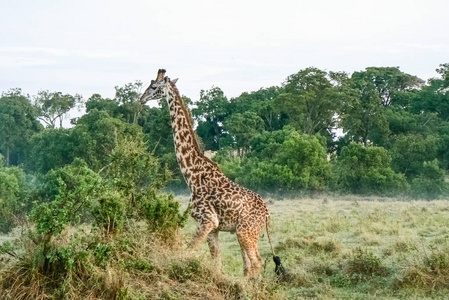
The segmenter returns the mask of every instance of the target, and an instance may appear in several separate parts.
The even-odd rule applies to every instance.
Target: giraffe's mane
[[[186,104],[180,95],[175,83],[171,82],[170,83],[171,87],[174,91],[176,96],[179,100],[181,104],[181,108],[183,111],[190,125],[189,129],[191,133],[194,138],[193,145],[196,151],[208,162],[219,171],[221,172],[221,171],[218,165],[213,161],[204,155],[204,152],[199,145],[198,141],[198,137],[197,132],[193,130],[192,117],[191,113]]]

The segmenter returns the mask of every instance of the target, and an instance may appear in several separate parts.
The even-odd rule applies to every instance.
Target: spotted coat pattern
[[[260,272],[263,262],[258,250],[257,242],[263,228],[269,221],[269,213],[266,205],[261,196],[252,191],[240,186],[229,179],[221,172],[216,164],[206,157],[200,149],[190,121],[190,116],[175,84],[168,77],[162,78],[166,70],[159,70],[158,79],[151,84],[142,97],[142,103],[152,99],[166,97],[169,109],[178,164],[191,193],[191,215],[198,223],[196,232],[188,247],[194,248],[206,240],[207,240],[212,256],[216,258],[217,264],[221,264],[218,240],[218,231],[225,231],[236,233],[241,250],[244,266],[244,276],[254,276]]]

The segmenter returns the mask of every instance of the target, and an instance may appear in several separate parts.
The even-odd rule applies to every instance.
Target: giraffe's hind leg
[[[257,275],[260,271],[263,265],[263,261],[258,251],[257,247],[257,243],[258,237],[246,232],[241,233],[237,232],[238,239],[241,249],[244,266],[244,275],[251,277]]]
[[[221,257],[220,252],[218,234],[219,236],[219,231],[218,229],[214,229],[208,234],[207,239],[208,245],[212,256],[216,263],[218,268],[221,269]]]

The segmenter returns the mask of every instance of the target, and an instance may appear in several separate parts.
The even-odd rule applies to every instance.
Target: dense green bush
[[[123,195],[119,192],[114,190],[110,190],[106,189],[103,193],[100,194],[95,202],[92,206],[91,212],[94,217],[96,225],[100,228],[105,231],[106,234],[113,233],[117,231],[122,229],[125,221],[126,215],[126,208],[127,210],[126,202]]]
[[[238,183],[261,192],[270,192],[283,193],[296,191],[322,191],[326,189],[329,180],[331,176],[331,170],[330,165],[327,160],[326,148],[325,147],[326,141],[318,136],[313,136],[300,133],[291,127],[287,126],[281,131],[265,132],[255,137],[251,142],[252,151],[246,156],[242,158],[232,158],[221,153],[217,158],[224,172]]]
[[[35,204],[31,214],[31,220],[36,222],[36,227],[37,233],[45,235],[47,240],[53,235],[59,234],[68,224],[80,222],[81,216],[86,213],[88,208],[100,190],[100,178],[98,174],[89,169],[87,165],[83,160],[76,159],[73,163],[62,168],[51,171],[44,176],[40,194],[40,202]]]
[[[423,166],[420,174],[415,178],[413,180],[411,184],[411,197],[417,199],[435,199],[447,192],[448,185],[445,181],[445,172],[439,167],[438,160],[435,160],[423,163]]]
[[[412,135],[404,135],[399,137],[395,142],[391,150],[392,156],[392,166],[395,171],[405,174],[409,180],[410,180],[419,175],[421,172],[424,162],[432,160],[437,156],[439,140],[437,136],[430,135],[426,137],[410,134]]]
[[[179,202],[175,201],[173,194],[160,194],[153,197],[148,197],[143,202],[142,206],[143,214],[149,226],[149,230],[167,234],[172,233],[179,228],[182,228],[185,224],[189,215],[189,209],[187,209],[182,213],[180,213],[180,206]]]
[[[0,231],[5,233],[10,231],[14,225],[16,225],[19,220],[24,218],[26,214],[30,209],[31,205],[31,192],[32,194],[31,176],[27,176],[19,167],[3,167],[3,158],[0,153]]]
[[[337,180],[339,187],[342,191],[356,194],[379,195],[396,195],[407,191],[408,185],[404,175],[396,173],[390,168],[391,158],[386,149],[379,147],[364,147],[362,144],[352,143],[342,148],[341,153],[337,160],[336,167]]]

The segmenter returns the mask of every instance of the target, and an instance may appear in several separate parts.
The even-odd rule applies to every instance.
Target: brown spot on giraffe
[[[141,103],[166,97],[168,104],[174,139],[176,154],[179,165],[191,193],[191,215],[198,223],[196,232],[189,246],[193,248],[207,240],[212,255],[220,265],[220,254],[218,242],[219,231],[226,231],[237,234],[244,266],[244,276],[255,276],[260,272],[263,262],[258,249],[258,239],[264,226],[268,226],[269,214],[267,207],[261,196],[234,183],[221,172],[216,164],[206,157],[200,149],[193,130],[189,113],[175,84],[177,80],[171,81],[165,74],[165,70],[161,69],[158,73],[157,80],[153,80],[141,98]]]

